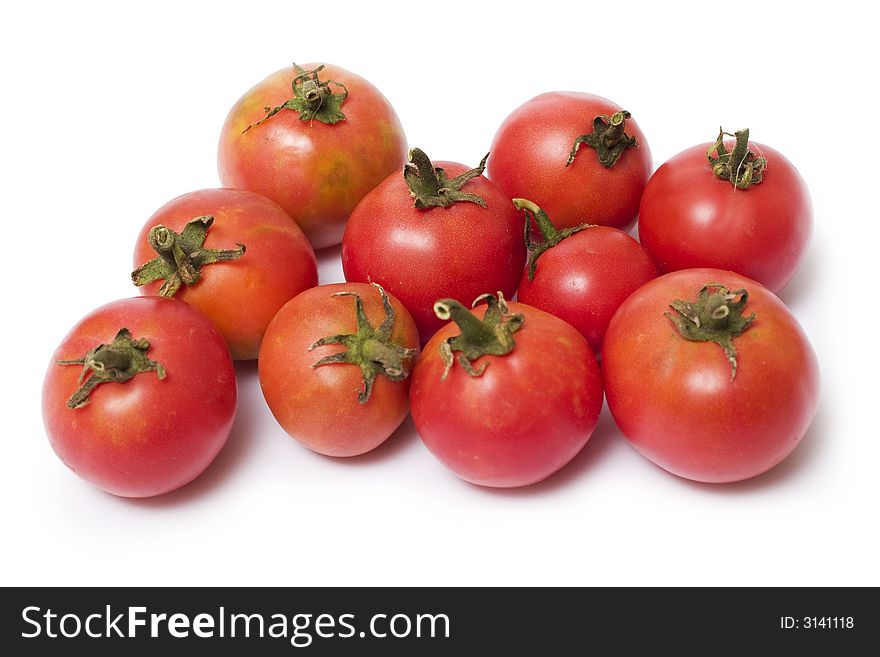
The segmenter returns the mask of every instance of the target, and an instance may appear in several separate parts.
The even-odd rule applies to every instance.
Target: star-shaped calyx
[[[78,388],[68,400],[66,405],[71,409],[78,409],[88,404],[91,393],[100,384],[113,382],[121,383],[129,380],[139,373],[155,371],[160,380],[165,377],[165,369],[161,364],[148,358],[146,354],[150,347],[149,341],[145,338],[135,339],[127,328],[122,328],[117,333],[112,343],[99,345],[80,358],[71,360],[58,360],[57,365],[81,365],[82,369],[78,382]]]
[[[707,157],[715,175],[722,180],[728,181],[738,189],[746,189],[762,181],[767,162],[765,158],[756,154],[749,149],[749,129],[739,130],[732,134],[723,131],[723,128],[719,128],[719,134],[714,143],[708,148]],[[724,143],[724,136],[734,137],[736,141],[732,151],[728,151]]]
[[[573,143],[567,162],[566,167],[572,164],[581,145],[585,144],[594,150],[601,164],[606,168],[612,168],[628,148],[635,148],[638,144],[636,138],[625,133],[625,121],[631,118],[631,114],[627,111],[622,110],[610,115],[598,115],[593,120],[593,131],[588,134],[578,136]]]
[[[487,362],[478,368],[473,368],[473,361],[485,355],[503,356],[511,352],[515,345],[513,334],[521,328],[525,320],[522,314],[510,314],[503,294],[499,291],[496,296],[484,293],[473,302],[472,307],[484,301],[489,305],[484,317],[480,319],[455,299],[441,299],[434,304],[434,311],[438,318],[453,321],[460,327],[460,334],[449,338],[440,344],[440,355],[446,366],[442,378],[446,378],[455,360],[454,353],[458,352],[457,361],[467,374],[474,377],[481,376],[489,364]]]
[[[527,269],[528,280],[534,280],[538,258],[549,249],[555,246],[565,239],[585,229],[593,227],[593,225],[584,223],[574,226],[561,229],[556,228],[544,210],[531,201],[521,198],[514,198],[512,201],[517,210],[523,211],[525,216],[524,229],[524,242],[529,253]],[[533,221],[544,239],[539,242],[532,240],[531,235]]]
[[[239,259],[245,252],[245,245],[237,244],[237,249],[225,250],[203,248],[207,233],[214,220],[212,216],[200,216],[188,222],[182,231],[178,233],[163,225],[154,226],[149,232],[148,241],[158,255],[132,272],[131,277],[135,285],[141,286],[160,279],[166,280],[157,293],[161,296],[172,297],[182,285],[193,285],[201,279],[201,270],[205,265]]]
[[[312,368],[333,364],[351,364],[359,366],[362,372],[363,386],[357,397],[360,404],[368,403],[377,376],[381,375],[393,381],[401,381],[409,375],[408,362],[417,355],[418,349],[407,348],[393,341],[392,336],[395,323],[395,311],[386,293],[380,285],[373,283],[381,299],[385,313],[385,318],[378,328],[373,327],[366,316],[360,295],[347,291],[333,293],[332,297],[353,297],[355,302],[356,332],[351,334],[341,334],[323,337],[310,346],[310,351],[320,346],[339,344],[344,346],[345,350],[324,357],[313,364]]]
[[[485,170],[488,154],[483,158],[478,166],[450,179],[442,168],[436,167],[421,149],[414,148],[409,151],[408,161],[403,170],[404,179],[414,200],[413,204],[416,209],[426,209],[434,207],[448,208],[457,202],[471,202],[486,208],[485,200],[479,195],[462,191],[465,184],[469,181],[480,176]]]
[[[292,97],[280,105],[273,108],[265,107],[266,116],[244,129],[243,134],[260,125],[283,110],[291,110],[299,113],[299,119],[303,121],[315,120],[330,125],[338,123],[346,118],[341,108],[348,96],[348,91],[344,84],[331,80],[321,81],[318,74],[324,69],[324,64],[307,71],[294,63],[295,76],[292,82]],[[333,91],[331,84],[342,91]]]
[[[737,371],[737,353],[733,341],[749,327],[756,317],[754,313],[744,317],[742,313],[748,300],[748,292],[744,289],[731,291],[724,285],[717,283],[706,283],[700,291],[696,301],[674,300],[669,305],[675,312],[664,313],[673,323],[682,337],[691,341],[711,341],[721,346],[731,368],[731,382],[735,379]]]

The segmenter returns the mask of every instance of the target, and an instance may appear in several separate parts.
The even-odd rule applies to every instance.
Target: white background
[[[0,584],[216,584],[220,585],[465,584],[879,585],[877,512],[880,453],[876,273],[878,233],[876,143],[876,36],[855,3],[755,3],[726,8],[720,3],[438,3],[177,2],[167,3],[13,3],[4,9],[0,26],[2,194],[3,367],[0,498],[4,507]],[[107,301],[136,294],[128,280],[134,237],[151,212],[178,194],[219,184],[215,167],[216,139],[228,108],[252,84],[293,60],[333,62],[371,79],[395,105],[410,140],[436,158],[475,164],[487,150],[497,126],[513,108],[544,90],[583,90],[607,96],[632,111],[649,140],[656,166],[686,147],[713,139],[718,127],[751,127],[752,137],[785,153],[797,165],[812,191],[817,226],[801,272],[781,295],[802,323],[820,357],[824,390],[815,423],[794,455],[769,474],[745,483],[714,487],[677,480],[638,456],[620,436],[606,410],[589,445],[568,467],[542,485],[504,493],[463,484],[430,456],[407,423],[386,445],[366,457],[345,461],[327,459],[302,448],[277,427],[261,397],[254,364],[239,365],[240,411],[229,444],[201,479],[175,493],[147,501],[127,501],[99,492],[67,471],[48,446],[40,416],[41,381],[55,346],[81,316]],[[322,283],[341,279],[338,251],[320,254]]]

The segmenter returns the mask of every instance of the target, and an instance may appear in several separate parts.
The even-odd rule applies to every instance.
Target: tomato
[[[275,313],[291,298],[302,291],[317,284],[317,268],[315,254],[304,234],[279,205],[258,194],[242,190],[208,189],[186,194],[172,200],[153,214],[141,230],[135,249],[133,278],[144,295],[174,296],[195,306],[212,320],[225,338],[234,359],[252,359],[257,357],[263,334]],[[176,259],[174,253],[178,245],[186,255]]]
[[[526,254],[519,217],[510,200],[494,183],[481,175],[486,161],[471,171],[461,164],[444,162],[434,165],[421,150],[413,149],[403,175],[393,174],[365,197],[352,214],[342,244],[342,264],[346,280],[378,283],[402,301],[415,319],[423,343],[445,323],[433,314],[433,304],[438,298],[451,297],[471,299],[489,289],[513,297],[525,262]]]
[[[578,329],[596,351],[600,350],[605,331],[615,311],[631,293],[658,275],[657,268],[639,243],[627,234],[612,227],[586,225],[558,230],[543,210],[525,199],[514,199],[514,204],[525,212],[528,226],[534,220],[543,236],[543,241],[534,243],[526,236],[530,250],[529,266],[523,274],[518,290],[518,300],[560,317]]]
[[[708,267],[732,270],[758,281],[775,293],[780,291],[794,275],[807,247],[812,229],[812,213],[808,190],[798,172],[784,156],[770,147],[748,141],[748,130],[736,132],[739,148],[722,141],[723,132],[714,144],[702,144],[685,150],[661,166],[650,179],[642,199],[639,222],[639,239],[663,272],[699,267]],[[731,177],[731,171],[740,173],[734,183],[715,174],[716,168],[721,176]]]
[[[479,307],[473,314],[453,299],[442,299],[434,306],[440,317],[454,319],[430,339],[416,365],[410,391],[411,410],[415,426],[425,445],[442,463],[468,482],[491,487],[517,487],[539,482],[562,468],[584,447],[595,427],[603,399],[601,376],[592,349],[577,330],[559,318],[524,304],[484,295],[488,305]]]
[[[758,283],[733,272],[710,269],[692,269],[666,274],[644,285],[623,303],[609,324],[602,350],[602,364],[608,405],[623,434],[639,452],[661,467],[684,478],[711,483],[734,482],[759,475],[782,461],[800,442],[812,420],[818,403],[819,377],[815,355],[800,326],[778,298]]]
[[[160,297],[139,297],[112,302],[91,312],[74,327],[57,348],[45,377],[42,398],[43,417],[50,443],[61,460],[77,475],[106,492],[125,497],[146,497],[167,493],[193,480],[206,469],[227,441],[236,412],[237,393],[234,367],[221,334],[203,314],[184,302]]]
[[[402,422],[408,413],[407,399],[409,370],[418,352],[419,341],[415,323],[402,304],[379,287],[361,283],[342,283],[320,286],[301,293],[281,309],[268,328],[258,360],[259,377],[264,397],[275,418],[290,435],[314,451],[331,456],[354,456],[370,451],[385,441]]]
[[[340,243],[347,219],[359,200],[388,175],[402,166],[406,152],[406,140],[398,118],[388,101],[371,83],[355,74],[333,65],[308,64],[303,67],[290,67],[277,71],[250,89],[232,108],[222,129],[218,152],[219,175],[224,186],[246,189],[265,195],[280,204],[299,224],[316,249]]]
[[[488,176],[510,197],[528,198],[544,209],[560,228],[586,223],[610,226],[628,231],[635,221],[641,196],[651,172],[652,162],[649,147],[642,132],[630,114],[608,99],[586,93],[568,92],[552,92],[537,96],[519,107],[504,120],[492,142]]]

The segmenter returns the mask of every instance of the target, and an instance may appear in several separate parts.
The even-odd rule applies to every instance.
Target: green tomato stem
[[[58,360],[57,365],[81,365],[82,369],[79,380],[79,386],[67,402],[68,409],[80,409],[89,403],[91,394],[98,385],[111,382],[122,383],[143,372],[155,371],[159,380],[166,378],[165,368],[159,363],[148,358],[146,354],[150,347],[149,341],[143,338],[135,340],[128,329],[122,328],[117,333],[112,343],[99,345],[80,358],[71,360]]]

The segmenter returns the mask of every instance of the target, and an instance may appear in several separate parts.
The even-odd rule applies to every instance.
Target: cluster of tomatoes
[[[587,444],[605,400],[625,437],[650,460],[677,475],[704,482],[732,482],[760,474],[783,460],[804,436],[818,404],[818,370],[813,351],[794,318],[775,295],[794,275],[809,240],[812,221],[808,192],[796,170],[779,152],[750,141],[746,129],[684,151],[653,172],[648,144],[631,113],[603,98],[583,93],[546,93],[528,101],[503,121],[487,157],[476,167],[433,161],[420,149],[408,149],[400,122],[387,100],[365,79],[332,65],[308,65],[282,69],[250,89],[231,110],[222,129],[218,158],[222,188],[193,192],[170,201],[149,219],[135,242],[133,281],[143,296],[113,302],[90,313],[64,338],[49,366],[43,390],[44,419],[51,444],[61,459],[80,476],[110,493],[133,498],[166,493],[196,478],[223,448],[235,419],[237,396],[233,359],[258,359],[260,385],[269,408],[288,434],[316,452],[338,457],[361,455],[386,441],[409,413],[428,450],[465,480],[494,487],[523,486],[542,480],[568,463]],[[340,243],[345,283],[318,285],[315,251]],[[628,234],[638,217],[640,243]]]

